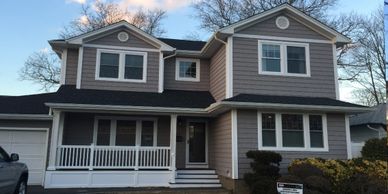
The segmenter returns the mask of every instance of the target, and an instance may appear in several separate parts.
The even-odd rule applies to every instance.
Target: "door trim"
[[[205,119],[187,119],[186,122],[186,143],[185,141],[186,148],[185,167],[188,168],[208,168],[208,121]],[[189,162],[189,123],[192,122],[201,122],[205,123],[205,138],[206,136],[205,143],[205,162]]]

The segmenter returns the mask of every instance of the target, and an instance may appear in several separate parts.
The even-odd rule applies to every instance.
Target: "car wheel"
[[[27,192],[27,187],[26,180],[23,180],[23,179],[19,181],[17,187],[15,191],[15,194],[26,194]]]

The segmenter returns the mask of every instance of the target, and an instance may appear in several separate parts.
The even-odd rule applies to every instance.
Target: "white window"
[[[328,151],[327,123],[326,114],[312,114],[290,113],[280,113],[262,112],[258,112],[258,148],[261,150],[296,151]]]
[[[97,49],[96,68],[96,80],[115,81],[140,82],[146,82],[147,60],[147,52],[124,51],[112,50],[101,49]]]
[[[135,145],[144,146],[156,146],[157,142],[157,124],[156,119],[148,118],[141,118],[115,117],[96,117],[95,121],[93,141],[94,145],[107,146],[137,146]]]
[[[275,41],[259,41],[258,46],[259,70],[259,74],[275,75],[296,76],[300,76],[309,77],[310,75],[309,44],[305,43],[278,42]]]
[[[176,61],[176,73],[175,71],[176,76],[175,76],[177,81],[200,81],[200,61],[201,60],[197,59],[177,58]]]

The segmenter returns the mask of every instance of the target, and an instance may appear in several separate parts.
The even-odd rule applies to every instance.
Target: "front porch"
[[[187,183],[178,176],[177,169],[194,167],[199,168],[208,168],[208,123],[211,119],[189,116],[179,116],[175,114],[165,115],[154,115],[90,113],[70,112],[53,110],[54,116],[48,165],[45,177],[45,188],[78,188],[83,187],[87,188],[102,187],[181,187],[180,182]],[[221,187],[218,179],[213,169],[212,179],[206,187]],[[182,187],[195,187],[196,185],[186,185]],[[196,183],[204,183],[200,181]]]

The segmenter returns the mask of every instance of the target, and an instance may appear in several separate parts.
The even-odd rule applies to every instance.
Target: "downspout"
[[[381,131],[379,129],[371,127],[368,123],[366,126],[370,129],[378,132],[378,137],[381,138]]]
[[[217,37],[217,33],[215,33],[214,36],[215,40],[216,40],[224,44],[224,45],[228,45],[226,44],[228,43],[222,40]]]

